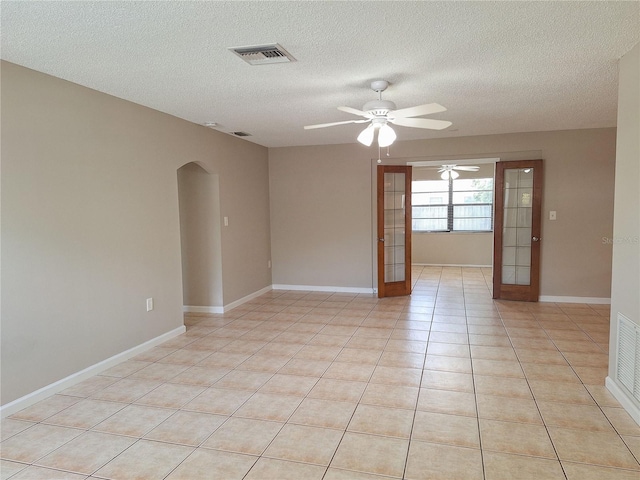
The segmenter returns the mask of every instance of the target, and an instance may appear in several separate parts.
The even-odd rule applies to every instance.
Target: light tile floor
[[[605,305],[497,302],[490,299],[490,269],[415,267],[413,296],[380,300],[372,296],[336,293],[272,291],[223,315],[186,315],[187,333],[26,409],[2,421],[2,479],[182,479],[265,480],[269,479],[380,480],[387,478],[424,479],[547,480],[640,479],[640,429],[603,386],[607,370],[609,308]]]

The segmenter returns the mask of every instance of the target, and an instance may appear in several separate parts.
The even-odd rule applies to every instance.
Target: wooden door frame
[[[493,299],[500,299],[537,302],[539,298],[540,266],[542,204],[543,159],[536,160],[506,161],[496,163],[495,176],[494,253],[493,268]],[[532,222],[531,236],[540,238],[539,242],[531,242],[531,270],[530,285],[526,286],[516,285],[502,285],[502,254],[504,203],[504,169],[519,169],[521,168],[534,168],[533,189]]]
[[[412,225],[411,195],[412,167],[407,165],[377,165],[377,186],[376,195],[377,199],[376,203],[377,207],[377,233],[376,238],[377,248],[378,298],[396,296],[403,296],[411,294],[411,247]],[[405,179],[405,280],[400,282],[386,283],[384,281],[384,173],[405,173]]]

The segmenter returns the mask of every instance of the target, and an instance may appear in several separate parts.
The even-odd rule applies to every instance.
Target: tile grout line
[[[353,419],[364,395],[371,378],[372,378],[383,354],[381,353],[367,382],[366,381],[367,385],[362,392],[350,417],[348,422],[346,422],[345,426],[340,439],[328,463],[324,474],[322,478],[324,479],[328,473],[330,467],[348,431],[349,425]],[[382,351],[384,352],[384,348],[388,345],[389,340],[388,338]],[[373,310],[372,308],[365,319],[369,317],[368,316]],[[352,339],[355,332],[351,337]]]
[[[478,430],[478,438],[483,479],[486,479],[487,475],[484,449],[482,447],[482,439],[480,421],[480,415],[478,405],[475,373],[474,372],[474,360],[471,348],[471,339],[468,326],[468,320],[466,308],[466,301],[465,304],[465,324],[467,327],[467,339],[469,346],[469,351],[472,383],[475,406],[476,419]],[[467,299],[464,296],[464,288],[463,291],[463,298]]]
[[[425,345],[425,350],[420,379],[420,382],[418,386],[418,393],[415,406],[413,410],[413,417],[411,427],[409,434],[407,449],[402,475],[402,479],[406,478],[412,442],[413,442],[413,432],[415,425],[416,418],[418,410],[418,403],[420,398],[422,387],[422,383],[427,359],[432,327],[433,327],[433,317],[434,313],[432,311],[430,326]],[[435,312],[435,301],[433,311]],[[437,297],[437,291],[436,293],[436,299]]]
[[[517,360],[523,372],[524,378],[536,408],[546,432],[550,444],[553,449],[555,456],[565,478],[566,480],[568,477],[564,467],[561,461],[555,444],[552,438],[537,401],[525,370],[522,366],[522,363],[515,347],[513,344],[511,334],[510,336],[509,331],[505,325],[506,333]],[[502,319],[502,315],[499,311],[499,313],[504,325],[504,320]],[[540,323],[534,317],[536,323]]]
[[[382,346],[379,355],[372,371],[368,376],[368,380],[364,381],[365,385],[364,390],[360,393],[359,398],[356,402],[356,406],[351,414],[350,418],[343,430],[341,438],[337,445],[337,446],[332,455],[331,459],[325,468],[323,476],[324,478],[328,473],[328,471],[331,464],[347,431],[349,423],[353,420],[355,413],[360,405],[366,391],[374,374],[377,367],[379,366],[385,352],[392,352],[392,350],[387,350],[390,344],[390,342],[396,330],[406,330],[399,322],[402,317],[403,322],[410,321],[410,317],[409,312],[406,312],[411,303],[404,305],[402,311],[397,315],[393,325],[390,329],[391,332],[384,342],[384,346]],[[467,304],[467,296],[472,295],[471,290],[476,288],[476,284],[465,282],[465,273],[464,269],[459,269],[458,278],[461,279],[461,288],[464,307],[464,312],[467,344],[469,349],[469,355],[471,368],[471,372],[473,384],[473,393],[475,401],[475,412],[478,425],[478,430],[482,463],[483,475],[486,475],[484,460],[484,451],[482,447],[482,439],[480,435],[480,418],[478,409],[475,376],[473,367],[474,365],[474,359],[471,353],[471,333],[469,327],[469,316],[468,316],[470,304]],[[406,476],[413,432],[415,427],[415,422],[418,409],[417,403],[419,400],[423,380],[424,382],[425,368],[427,365],[427,358],[429,349],[429,345],[431,341],[431,334],[433,331],[433,316],[434,318],[437,302],[438,294],[443,286],[442,282],[444,275],[442,267],[439,271],[439,279],[433,306],[431,313],[428,331],[425,343],[425,347],[424,356],[422,364],[422,371],[420,375],[420,381],[418,385],[418,396],[416,399],[416,403],[413,410],[413,419],[409,436],[407,453],[404,464],[403,476]],[[557,351],[561,354],[563,359],[568,363],[575,375],[577,375],[580,381],[580,383],[588,392],[590,397],[596,404],[599,408],[599,410],[605,417],[613,428],[613,430],[621,440],[630,454],[635,458],[628,444],[624,440],[607,415],[603,412],[603,406],[598,403],[592,392],[586,386],[573,367],[568,361],[564,351],[559,348],[554,340],[549,336],[546,328],[540,323],[541,321],[536,312],[528,309],[528,313],[532,316],[536,323],[537,327],[546,334],[546,338],[548,338]],[[247,402],[269,381],[283,369],[284,369],[286,365],[294,359],[296,354],[289,356],[287,362],[279,367],[274,372],[268,372],[270,375],[268,380],[255,390],[251,390],[251,395],[230,414],[224,414],[228,417],[224,422],[214,429],[213,432],[209,433],[207,437],[194,447],[193,445],[185,445],[194,449],[193,451],[174,468],[172,472],[191,456],[195,450],[201,447],[204,448],[208,448],[202,446],[207,440],[209,438],[228,421],[232,418],[242,418],[240,417],[233,417],[233,414]],[[242,317],[245,316],[250,317],[249,312],[255,312],[254,318],[260,317],[260,309],[267,306],[276,304],[271,302],[283,294],[273,297],[272,296],[266,297],[252,306],[251,309],[246,310],[243,314],[232,317],[223,325],[215,328],[210,333],[199,336],[193,335],[194,338],[201,339],[213,334],[216,330],[224,329],[225,327],[232,329],[233,326],[226,327],[229,325],[236,321],[241,321]],[[159,380],[157,380],[161,383],[148,392],[128,403],[115,400],[103,400],[95,399],[103,402],[126,403],[126,405],[117,412],[113,413],[105,419],[101,420],[101,422],[116,415],[121,411],[128,406],[143,406],[146,404],[138,404],[134,402],[154,391],[155,391],[163,385],[183,385],[183,383],[171,383],[176,376],[170,377],[172,378]],[[230,340],[228,344],[242,339],[243,336],[255,330],[259,329],[259,327],[266,324],[269,320],[255,320],[255,324],[253,324],[238,326],[236,331],[228,332],[236,335],[232,337],[218,337]],[[526,380],[529,392],[533,398],[536,408],[537,413],[541,418],[549,439],[556,455],[556,459],[560,464],[563,473],[566,478],[567,474],[559,458],[555,445],[551,439],[547,424],[544,419],[536,398],[533,394],[532,385],[529,380],[529,376],[524,375],[524,379]],[[509,311],[501,309],[496,309],[498,312],[498,317],[505,331],[505,336],[509,341],[510,347],[515,353],[518,364],[522,371],[522,366],[521,357],[518,353],[518,349],[514,346],[512,334],[509,331],[504,321],[504,315],[509,312]],[[205,391],[210,388],[215,388],[215,383],[223,379],[231,372],[239,371],[242,372],[259,372],[252,370],[237,370],[241,365],[255,355],[259,354],[259,352],[278,337],[273,337],[275,338],[268,341],[259,349],[249,354],[248,358],[239,364],[229,369],[229,371],[219,378],[212,384],[205,387]],[[187,370],[199,364],[191,365],[187,365],[178,363],[164,362],[161,361],[174,353],[182,350],[186,346],[194,342],[199,341],[195,339],[183,345],[176,345],[174,351],[154,360],[151,364],[168,365],[181,365],[185,366]],[[346,308],[343,306],[341,310],[331,316],[331,319],[320,322],[324,325],[319,331],[314,332],[310,339],[306,340],[302,348],[309,346],[311,341],[321,335],[322,328],[332,325],[332,320],[339,316]],[[293,325],[306,323],[301,321],[304,316],[310,314],[316,308],[317,308],[324,303],[332,303],[329,301],[330,295],[320,302],[320,304],[313,308],[306,314],[300,316],[296,321],[291,323],[283,330],[278,330],[278,335],[289,330]],[[274,440],[283,428],[290,423],[289,422],[293,416],[299,409],[302,402],[309,397],[310,389],[302,398],[301,402],[288,417],[283,423],[281,428],[271,440],[269,444],[263,451],[264,452]],[[324,371],[319,375],[317,380],[314,384],[315,387],[320,379],[325,378],[324,375],[331,366],[335,363],[337,358],[344,349],[349,347],[347,345],[349,341],[349,340],[341,346],[340,345],[339,351],[328,364]],[[571,317],[571,312],[563,312],[563,314],[567,316],[574,326],[576,326],[582,332],[595,344],[599,347],[597,343],[579,323]],[[152,405],[149,407],[158,408],[172,408],[174,411],[169,417],[159,424],[159,425],[173,417],[180,411],[190,411],[183,408],[190,402],[186,402],[186,403],[177,408],[171,407],[154,406]],[[133,446],[140,442],[140,440],[145,440],[144,436],[157,427],[153,427],[139,437],[131,437],[136,439],[132,445],[118,454],[118,457],[120,455]],[[450,285],[446,287],[447,293],[446,297],[450,297],[452,293],[456,289],[460,290],[460,286]],[[88,429],[73,427],[65,427],[84,431],[80,435],[90,432],[94,432],[94,425]],[[50,425],[43,422],[50,417],[47,417],[41,421],[35,423],[33,422],[27,422],[32,424],[25,430],[38,425]],[[370,308],[368,313],[364,320],[362,320],[357,328],[361,328],[363,323],[375,310],[375,306]],[[114,383],[116,383],[122,379],[132,377],[130,376],[137,372],[132,372],[124,377],[108,377],[111,378],[115,378]],[[374,319],[377,320],[370,326],[373,328],[380,328],[380,325],[375,325],[375,323],[381,323],[383,316]],[[262,454],[258,455],[250,455],[256,457],[257,457],[251,468],[246,475],[254,468],[256,463],[262,458]],[[211,351],[211,353],[202,359],[209,358],[213,353],[221,351],[224,347],[224,346]],[[93,393],[82,396],[80,401],[90,399],[92,394]],[[265,312],[262,313],[271,312],[270,317],[274,317],[277,313],[272,312],[271,309],[265,308]],[[515,454],[521,457],[541,458],[540,457],[522,454]],[[420,279],[419,277],[414,286],[425,288],[425,286],[420,284]],[[58,447],[51,452],[45,454],[45,456],[72,441],[73,439]],[[613,466],[608,466],[610,468],[626,470],[626,468]],[[298,373],[283,373],[280,375],[301,375]],[[59,412],[54,413],[54,415],[72,407],[71,405],[66,407]],[[347,304],[351,303],[359,296],[354,296]],[[181,444],[176,444],[172,442],[161,442],[159,443],[168,443],[172,445],[183,445]],[[302,376],[317,376],[314,374],[304,374],[303,372]],[[244,341],[255,341],[251,338],[247,337]],[[306,462],[299,462],[292,460],[285,460],[297,463],[308,463]],[[429,279],[426,279],[425,285],[430,285]],[[254,320],[247,318],[246,322],[254,322]],[[352,340],[354,338],[355,332],[349,336]],[[379,338],[377,337],[370,337],[364,336],[363,339],[372,338]],[[568,462],[581,463],[576,460],[571,460]],[[593,309],[598,315],[595,317],[601,316],[597,310]],[[512,321],[509,328],[519,328],[512,325]],[[238,389],[231,386],[226,388],[229,389]],[[591,466],[595,464],[588,463],[583,464]],[[428,289],[432,287],[426,287],[425,292],[430,290]],[[280,310],[280,313],[287,308],[285,307]],[[239,333],[242,329],[246,329],[243,333]],[[518,312],[518,310],[509,310],[512,312]],[[398,338],[407,341],[410,339]],[[142,380],[148,380],[144,377],[141,377]],[[16,434],[17,435],[24,431],[24,429]],[[444,279],[450,282],[452,279]],[[431,293],[429,293],[428,297],[432,297]],[[327,308],[333,308],[329,304]],[[193,326],[197,329],[197,323]],[[411,364],[408,368],[414,368]],[[107,463],[113,461],[113,459],[107,461]],[[482,335],[485,333],[481,333],[475,335]],[[206,412],[202,412],[198,411],[198,413],[208,413]],[[59,470],[56,468],[52,468],[52,470]],[[472,281],[468,276],[467,280]],[[477,325],[484,325],[482,322]],[[407,330],[414,330],[411,327]],[[320,344],[317,346],[326,346],[321,344]],[[195,385],[193,384],[185,383],[188,385]],[[527,423],[525,422],[515,422],[518,423]],[[374,302],[370,305],[376,305]],[[390,310],[391,312],[395,312],[395,310]],[[251,326],[251,328],[246,328],[247,326]],[[385,366],[394,366],[393,364]],[[223,389],[226,387],[217,387]],[[284,393],[281,395],[290,395]],[[392,409],[397,407],[388,407]],[[373,436],[378,434],[369,434]],[[421,332],[424,330],[416,330]],[[522,349],[526,347],[518,347]],[[68,470],[60,470],[64,472]],[[285,301],[285,298],[280,300]],[[205,318],[212,318],[210,317],[202,317]],[[309,322],[312,324],[316,322]],[[402,352],[400,349],[398,353]],[[558,402],[563,404],[565,402]],[[336,300],[340,300],[337,297]],[[241,390],[245,390],[243,387]],[[387,435],[381,435],[384,437]],[[508,452],[502,452],[506,454]],[[214,336],[213,338],[218,338]],[[300,360],[305,360],[304,358]],[[403,366],[402,368],[407,368]],[[290,424],[294,425],[298,424]]]

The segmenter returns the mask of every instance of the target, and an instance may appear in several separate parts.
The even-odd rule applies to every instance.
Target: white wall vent
[[[297,60],[290,54],[279,44],[269,44],[267,45],[262,45],[238,47],[231,47],[228,49],[251,65],[259,65],[279,63],[289,63]]]
[[[640,328],[622,314],[618,313],[617,368],[616,374],[617,380],[631,392],[634,398],[640,402]]]

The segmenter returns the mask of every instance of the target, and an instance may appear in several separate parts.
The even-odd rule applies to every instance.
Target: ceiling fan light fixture
[[[375,129],[374,125],[370,124],[358,135],[357,140],[360,143],[366,146],[371,146],[374,137]]]
[[[391,145],[395,141],[397,137],[395,131],[387,124],[383,124],[380,128],[378,135],[378,143],[380,147],[386,147]]]
[[[451,126],[451,122],[442,120],[419,118],[413,118],[440,112],[447,111],[445,107],[435,103],[416,106],[397,110],[395,103],[381,98],[381,92],[387,88],[389,84],[386,80],[376,80],[371,83],[371,88],[378,93],[378,99],[366,103],[362,110],[340,105],[338,110],[365,118],[364,119],[333,122],[303,126],[307,130],[353,123],[362,123],[371,122],[371,125],[361,132],[357,137],[357,141],[366,146],[371,146],[376,136],[375,130],[378,130],[377,141],[379,147],[387,147],[394,143],[397,137],[395,132],[388,123],[400,126],[438,130]]]
[[[456,171],[452,170],[444,170],[446,171],[442,172],[441,177],[443,180],[456,179],[460,176],[459,175]]]

